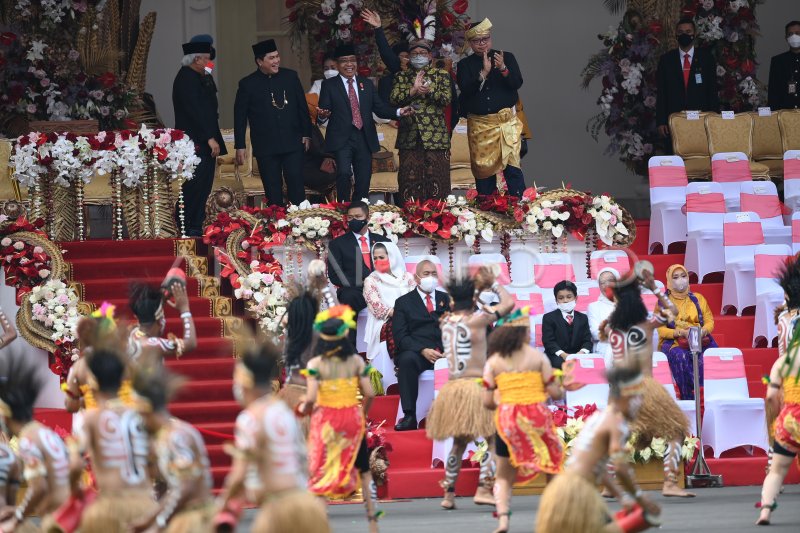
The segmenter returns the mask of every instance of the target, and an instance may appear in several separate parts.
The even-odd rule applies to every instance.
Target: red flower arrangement
[[[562,212],[566,211],[570,213],[570,217],[564,222],[564,227],[568,231],[577,239],[581,241],[584,240],[587,232],[594,222],[594,219],[588,211],[592,206],[592,197],[588,195],[578,194],[560,198],[564,205],[558,210]]]
[[[0,263],[5,272],[6,284],[15,288],[17,305],[21,302],[22,297],[34,287],[41,284],[50,276],[51,268],[51,258],[42,248],[10,237],[12,235],[19,232],[29,232],[38,234],[47,237],[40,229],[44,225],[44,221],[40,219],[32,223],[24,217],[20,217],[14,222],[0,226]]]
[[[495,213],[511,217],[517,222],[521,223],[529,207],[527,203],[520,203],[520,199],[514,195],[502,194],[496,191],[489,195],[479,195],[473,188],[467,192],[466,197],[470,206],[482,211]],[[535,188],[529,188],[533,193],[533,198],[535,198]]]
[[[408,225],[411,231],[414,233],[436,239],[440,239],[449,240],[453,237],[452,233],[453,227],[458,222],[458,218],[450,212],[449,207],[445,201],[434,199],[427,200],[414,200],[407,202],[405,208],[408,218]]]

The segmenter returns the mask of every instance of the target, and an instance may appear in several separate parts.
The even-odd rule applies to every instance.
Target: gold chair
[[[769,179],[769,166],[753,162],[753,132],[754,128],[753,117],[748,112],[735,115],[733,119],[726,119],[717,114],[710,114],[705,117],[704,121],[708,139],[708,147],[710,154],[729,152],[743,152],[750,161],[750,170],[754,179]]]
[[[781,133],[783,151],[794,150],[800,149],[800,110],[782,110],[778,112],[778,120]]]
[[[769,177],[774,180],[783,178],[783,152],[781,134],[778,120],[778,116],[776,112],[771,113],[770,116],[761,116],[756,112],[750,112],[754,125],[752,142],[753,146],[752,160],[757,163],[767,166],[769,170]]]
[[[688,120],[685,112],[678,112],[669,116],[669,125],[674,153],[684,160],[688,179],[693,180],[709,180],[711,175],[711,165],[708,138],[704,122],[709,113],[701,112],[698,120]]]
[[[465,190],[475,188],[475,180],[471,170],[471,161],[468,142],[468,138],[466,133],[467,121],[462,118],[459,122],[451,138],[450,164],[451,174],[451,189],[456,190]]]
[[[392,203],[391,195],[398,192],[398,172],[381,172],[373,173],[370,182],[370,193],[383,193],[385,203]],[[382,149],[392,152],[396,168],[399,167],[399,153],[395,146],[398,133],[398,129],[387,124],[376,124],[376,128],[378,133],[378,139]]]
[[[212,191],[225,186],[236,192],[244,195],[247,200],[265,193],[260,178],[255,169],[256,165],[250,140],[250,132],[249,127],[246,131],[246,151],[244,164],[238,166],[238,176],[235,162],[234,133],[233,129],[225,129],[221,130],[227,151],[226,155],[217,158],[217,166],[215,170],[215,177]]]

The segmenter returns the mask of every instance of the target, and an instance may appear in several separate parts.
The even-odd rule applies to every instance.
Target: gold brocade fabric
[[[783,383],[784,403],[800,404],[800,383],[797,383],[793,377],[784,379]]]
[[[545,402],[547,398],[545,392],[540,372],[506,372],[499,374],[496,378],[497,385],[502,404],[509,405],[526,405]]]
[[[351,407],[360,403],[357,396],[359,391],[357,377],[352,377],[329,380],[320,380],[319,393],[317,404],[322,407],[339,408]]]
[[[483,115],[468,115],[468,139],[470,152],[472,172],[476,179],[483,179],[493,176],[509,165],[520,168],[520,157],[522,124],[511,108],[506,108],[495,114]]]

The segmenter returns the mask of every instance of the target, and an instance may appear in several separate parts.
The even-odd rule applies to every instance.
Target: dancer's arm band
[[[180,318],[183,319],[187,319],[192,318],[192,316],[191,312],[187,311],[180,314]]]
[[[769,383],[769,387],[780,390],[779,389],[781,388],[781,385],[776,383]]]

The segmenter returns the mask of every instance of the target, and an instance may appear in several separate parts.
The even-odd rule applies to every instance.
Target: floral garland
[[[434,199],[409,201],[405,206],[408,226],[413,233],[433,239],[453,243],[463,239],[470,248],[479,236],[490,242],[493,238],[493,228],[491,223],[478,220],[474,212],[469,209],[466,198],[449,195],[445,201]]]
[[[40,219],[32,223],[22,216],[9,224],[7,215],[0,215],[0,262],[5,273],[5,282],[16,289],[16,303],[20,304],[23,296],[45,281],[51,274],[51,259],[42,248],[12,237],[21,232],[29,232],[46,237],[41,229],[44,225],[44,221]]]
[[[559,407],[554,413],[554,419],[559,437],[565,444],[567,454],[569,454],[586,422],[591,415],[598,411],[596,404],[590,404],[573,408]],[[629,439],[627,447],[630,463],[646,463],[652,459],[663,459],[666,454],[668,444],[664,438],[653,438],[649,446],[640,450],[635,450],[632,444],[637,437],[633,434]],[[685,438],[681,450],[681,459],[688,462],[693,459],[699,445],[699,438],[689,436]]]
[[[593,198],[592,205],[587,212],[595,221],[595,229],[598,236],[605,244],[611,246],[626,238],[630,233],[623,222],[623,213],[621,207],[607,195],[602,195]]]
[[[372,211],[369,220],[369,231],[383,235],[391,240],[395,245],[398,241],[398,238],[408,232],[408,225],[403,217],[402,213],[391,211]],[[381,201],[376,205],[382,205]]]
[[[596,141],[603,132],[610,138],[605,154],[618,156],[630,169],[642,175],[646,175],[648,158],[659,153],[658,147],[661,140],[658,135],[655,116],[657,83],[655,77],[658,59],[667,42],[671,42],[673,28],[665,28],[660,20],[651,20],[646,23],[643,14],[629,9],[618,27],[598,36],[604,48],[592,57],[583,72],[583,86],[587,89],[593,80],[600,78],[602,88],[597,103],[601,111],[589,120],[587,129]],[[717,75],[721,108],[738,112],[756,108],[763,99],[763,86],[754,75],[756,67],[754,41],[759,29],[755,16],[755,6],[764,0],[683,0],[681,16],[695,19],[697,26],[697,46],[710,49],[718,64]]]

